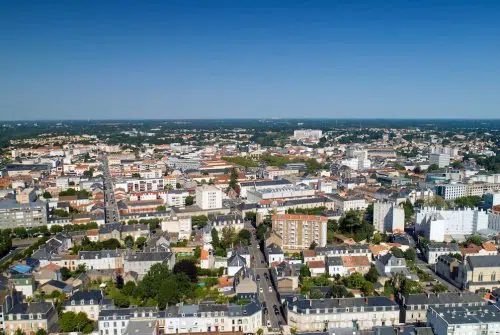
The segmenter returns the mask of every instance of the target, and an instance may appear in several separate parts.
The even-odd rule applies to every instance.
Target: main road
[[[285,321],[282,314],[281,305],[278,299],[278,295],[272,282],[272,278],[263,253],[260,249],[258,241],[256,239],[254,234],[252,234],[250,249],[253,262],[252,265],[256,278],[260,278],[257,281],[257,289],[259,293],[260,301],[265,305],[266,311],[263,315],[263,322],[265,326],[272,328],[279,328],[280,325],[285,324]],[[276,313],[274,306],[278,307]]]
[[[110,172],[106,153],[102,155],[103,171],[103,175],[104,203],[105,223],[116,223],[120,220],[118,208],[115,197],[114,190],[113,181]]]

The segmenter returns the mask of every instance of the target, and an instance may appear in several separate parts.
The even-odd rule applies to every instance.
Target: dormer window
[[[81,305],[84,305],[85,303],[84,299],[83,298],[80,302]]]
[[[94,304],[94,302],[92,298],[89,302],[90,304]]]
[[[42,314],[40,313],[37,314],[37,319],[40,320],[42,319]]]
[[[75,305],[75,301],[73,299],[71,302],[71,305],[75,306],[73,305]]]
[[[29,314],[29,319],[32,320],[33,320],[33,314]]]

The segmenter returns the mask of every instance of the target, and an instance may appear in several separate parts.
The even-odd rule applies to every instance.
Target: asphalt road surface
[[[263,313],[263,325],[273,328],[279,328],[280,325],[285,324],[281,309],[281,304],[278,299],[278,295],[273,286],[271,276],[265,260],[265,258],[259,247],[258,242],[252,234],[252,243],[250,247],[251,254],[253,258],[252,266],[254,270],[256,277],[258,276],[260,280],[257,281],[257,288],[259,293],[260,301],[264,304],[267,309],[267,313]],[[277,307],[279,312],[277,315],[273,307],[275,304]],[[266,280],[266,273],[268,278]]]
[[[114,187],[112,178],[110,172],[106,155],[105,154],[102,156],[103,168],[103,177],[104,195],[105,217],[105,223],[116,223],[120,221],[119,213],[114,193]]]

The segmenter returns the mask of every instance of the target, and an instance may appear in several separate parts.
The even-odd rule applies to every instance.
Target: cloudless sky
[[[230,0],[226,1],[190,0],[148,2],[144,1],[54,1],[50,4],[28,0],[3,2],[0,11],[0,120],[25,119],[190,118],[251,118],[274,117],[379,118],[500,118],[500,1],[423,0],[357,1]]]

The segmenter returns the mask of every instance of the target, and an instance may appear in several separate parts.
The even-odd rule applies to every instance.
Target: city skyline
[[[150,4],[107,2],[103,4],[92,2],[40,6],[34,2],[7,4],[0,15],[0,37],[7,52],[0,53],[0,60],[5,68],[0,84],[0,120],[34,120],[221,119],[313,118],[318,119],[383,119],[498,118],[500,79],[500,45],[496,42],[500,19],[500,4],[463,1],[448,5],[425,1],[415,4],[359,3],[346,5],[336,2],[318,1],[310,4],[288,3],[286,8],[274,1],[238,2],[238,6],[225,2],[212,2],[209,7],[202,1]]]

